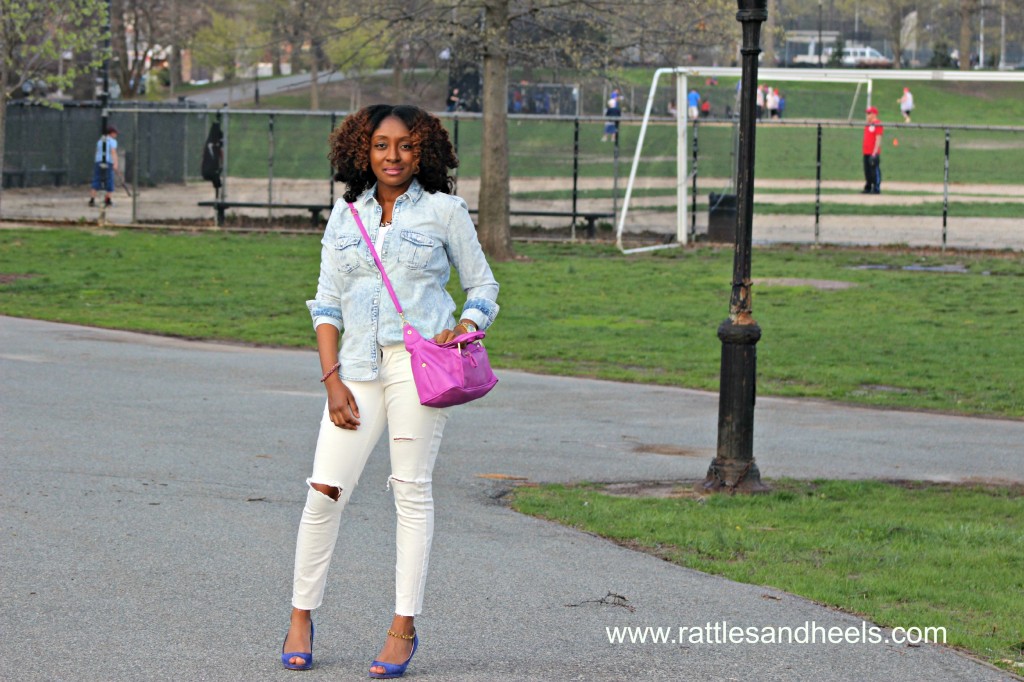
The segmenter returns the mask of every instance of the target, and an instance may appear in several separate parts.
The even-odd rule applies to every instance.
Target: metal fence
[[[80,185],[90,182],[96,143],[100,133],[102,110],[97,103],[69,103],[60,109],[42,106],[8,105],[7,113],[4,165],[4,187],[40,187],[60,185]],[[150,186],[164,183],[185,182],[190,176],[193,150],[201,146],[205,131],[205,122],[210,113],[203,109],[171,107],[157,103],[138,103],[132,107],[113,110],[108,122],[118,127],[121,154],[126,162],[124,170],[130,178],[138,169],[141,183]]]
[[[865,182],[861,144],[863,123],[804,121],[764,121],[757,126],[758,152],[756,167],[758,189],[754,210],[762,219],[773,214],[775,222],[786,222],[777,216],[813,218],[813,242],[837,240],[823,237],[824,232],[849,217],[858,218],[866,227],[892,220],[931,230],[929,243],[945,247],[949,241],[950,221],[971,221],[971,229],[997,228],[1003,236],[972,245],[996,248],[1024,243],[1024,169],[1024,126],[958,126],[886,122],[882,150],[882,196],[859,197]],[[691,151],[685,179],[692,189],[686,206],[689,237],[700,236],[699,212],[706,209],[712,223],[718,208],[726,225],[734,218],[734,127],[699,122],[690,128]]]
[[[202,147],[211,124],[220,114],[225,135],[225,188],[222,199],[273,204],[332,203],[343,190],[333,182],[327,156],[327,137],[346,112],[119,108],[110,109],[110,121],[120,129],[119,145],[126,158],[126,178],[136,191],[129,202],[123,194],[107,218],[113,222],[213,222],[213,209],[197,205],[215,196],[211,185],[200,180]],[[987,213],[978,207],[987,202],[1007,205],[1024,201],[1024,127],[889,125],[882,165],[888,203],[902,220],[955,221]],[[567,216],[516,218],[514,222],[553,228],[576,224],[570,216],[584,212],[619,214],[640,127],[638,116],[620,118],[617,135],[606,135],[606,118],[532,115],[509,117],[509,159],[513,212],[546,211]],[[762,216],[777,213],[815,227],[806,240],[858,241],[856,236],[835,237],[836,211],[854,201],[861,182],[860,125],[841,122],[820,122],[784,120],[759,124],[757,136],[757,224],[768,224]],[[716,205],[707,199],[730,195],[734,164],[735,119],[708,118],[692,129],[690,169],[677,170],[675,121],[665,115],[651,121],[641,153],[627,232],[676,235],[677,187],[681,181],[693,187],[686,207],[693,234],[706,233]],[[5,191],[3,217],[94,221],[97,217],[82,200],[89,179],[100,117],[99,108],[31,109],[9,109],[6,169],[64,170],[63,189],[44,193]],[[477,207],[482,129],[479,114],[441,114],[459,152],[458,191],[472,208]],[[284,215],[310,216],[301,210],[264,208],[232,211],[241,219],[281,219]],[[37,173],[29,184],[54,186],[56,178]],[[610,231],[615,221],[609,218],[598,226]],[[862,223],[877,223],[868,212]],[[936,229],[932,244],[943,243]]]

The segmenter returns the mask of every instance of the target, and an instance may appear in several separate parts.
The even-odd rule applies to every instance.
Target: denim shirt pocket
[[[427,266],[435,247],[435,240],[429,236],[420,233],[407,230],[403,230],[400,234],[401,239],[398,256],[399,262],[403,264],[410,269],[422,269]]]
[[[359,245],[362,241],[361,236],[340,236],[335,239],[334,245],[337,267],[343,273],[349,273],[360,265]]]

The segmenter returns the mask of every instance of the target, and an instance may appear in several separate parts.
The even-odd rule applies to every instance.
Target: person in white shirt
[[[765,100],[766,106],[770,119],[777,119],[780,117],[779,112],[779,97],[778,90],[774,88],[768,87],[766,91]]]
[[[909,88],[905,87],[903,90],[903,95],[897,100],[900,106],[900,109],[906,123],[911,123],[911,118],[910,114],[914,107],[914,101],[913,96]]]
[[[94,159],[94,166],[90,193],[89,206],[95,206],[96,195],[101,188],[105,189],[104,205],[112,206],[112,194],[114,190],[114,177],[118,167],[117,140],[118,132],[117,128],[111,125],[107,129],[104,135],[97,141]]]

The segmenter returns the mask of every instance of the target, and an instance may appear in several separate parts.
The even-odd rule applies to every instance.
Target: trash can
[[[736,237],[737,199],[736,195],[709,193],[709,202],[708,240],[712,242],[735,243]]]

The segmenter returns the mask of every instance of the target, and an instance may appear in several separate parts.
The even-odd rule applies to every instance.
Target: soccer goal
[[[690,200],[690,182],[694,173],[689,152],[691,119],[687,104],[690,82],[702,90],[708,81],[724,77],[737,78],[737,89],[742,75],[741,68],[707,67],[678,67],[659,69],[654,73],[641,124],[633,160],[616,229],[616,244],[624,253],[682,246],[690,239],[693,225]],[[644,145],[657,102],[665,97],[659,94],[659,83],[662,76],[675,75],[675,102],[676,192],[675,241],[662,245],[626,250],[622,244],[640,166],[643,160]],[[854,120],[871,103],[872,77],[862,71],[843,69],[760,69],[758,75],[759,83],[803,82],[841,84],[838,88],[833,85],[814,94],[813,119]],[[738,90],[733,90],[726,100],[717,102],[717,111],[709,123],[720,128],[731,128],[727,135],[714,136],[719,140],[718,158],[728,157],[726,172],[732,187],[735,183],[735,156],[731,147],[723,152],[721,145],[735,139],[735,129],[739,122]]]

